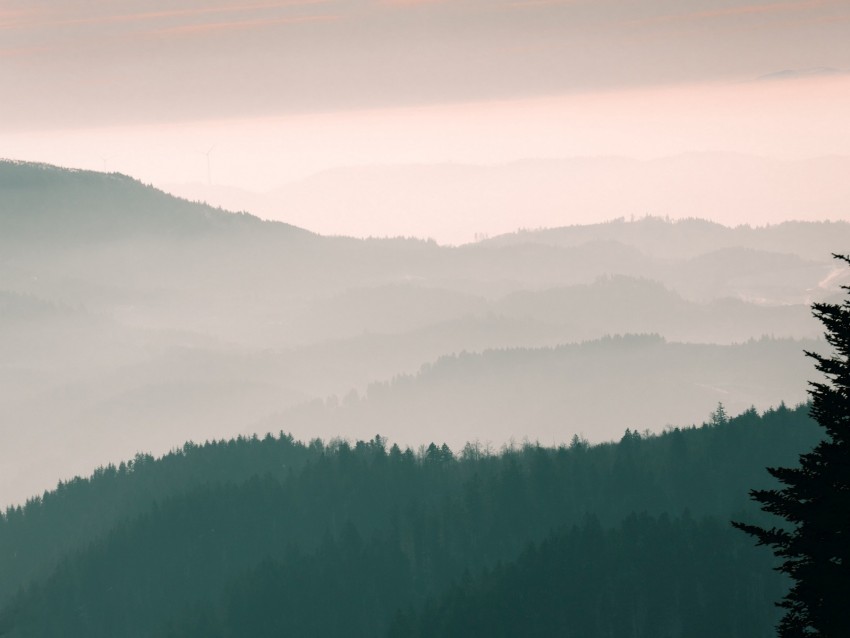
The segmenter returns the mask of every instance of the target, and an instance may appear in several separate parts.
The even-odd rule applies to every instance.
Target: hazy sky
[[[246,0],[0,0],[0,156],[125,172],[154,183],[209,182],[261,191],[333,166],[409,162],[501,162],[526,157],[605,155],[653,157],[690,151],[725,150],[791,158],[850,153],[850,2],[846,0],[763,1],[719,0]]]
[[[311,0],[6,0],[0,4],[0,82],[6,87],[2,118],[4,128],[130,123],[346,109],[517,97],[594,89],[755,77],[787,69],[850,68],[850,4],[845,0],[768,1],[756,3],[738,0]]]

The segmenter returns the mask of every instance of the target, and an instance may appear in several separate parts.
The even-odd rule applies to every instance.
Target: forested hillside
[[[296,228],[283,224],[264,224],[259,218],[244,214],[236,215],[205,205],[175,198],[122,174],[60,169],[51,165],[0,161],[0,191],[4,195],[0,204],[0,224],[4,232],[0,244],[7,248],[14,241],[49,241],[55,245],[97,244],[142,237],[173,238],[187,238],[262,227],[267,231],[286,228],[294,232]]]
[[[729,533],[728,521],[732,516],[760,517],[747,498],[749,488],[771,485],[764,466],[788,464],[820,437],[804,406],[789,410],[782,406],[761,415],[752,410],[730,420],[718,409],[704,426],[671,429],[659,436],[627,431],[617,443],[590,446],[577,436],[569,446],[543,447],[530,443],[495,453],[474,442],[457,451],[440,444],[405,451],[377,436],[369,442],[297,443],[287,436],[193,445],[159,459],[139,455],[132,463],[105,467],[87,479],[77,479],[21,508],[8,509],[0,524],[0,580],[3,598],[2,631],[14,637],[215,636],[376,636],[392,631],[397,635],[491,635],[506,602],[532,578],[547,596],[514,600],[513,623],[535,618],[528,635],[545,635],[552,629],[584,636],[607,636],[625,626],[639,635],[700,636],[768,636],[775,617],[772,602],[784,584],[770,569],[768,556]],[[577,589],[582,591],[566,608],[556,599]],[[517,635],[510,623],[502,625],[501,635]]]
[[[524,551],[517,560],[483,572],[476,578],[467,576],[436,601],[430,599],[419,613],[399,614],[388,635],[400,638],[486,636],[510,638],[516,636],[683,636],[695,638],[772,636],[778,611],[771,604],[782,595],[784,582],[769,573],[771,562],[768,556],[748,549],[745,541],[720,518],[692,519],[686,511],[681,517],[630,515],[616,528],[604,530],[595,519],[555,533]]]
[[[365,439],[376,429],[408,442],[420,431],[458,448],[469,438],[502,442],[521,436],[550,445],[570,438],[576,432],[597,441],[617,439],[624,428],[657,430],[668,425],[698,421],[715,404],[718,394],[734,413],[753,405],[763,408],[783,401],[805,401],[805,382],[811,367],[801,350],[823,350],[823,342],[765,339],[732,345],[670,343],[657,335],[619,335],[581,343],[542,348],[509,348],[452,354],[422,367],[416,375],[398,375],[390,381],[370,384],[362,395],[352,393],[341,400],[316,401],[287,411],[267,422],[267,430],[287,429],[304,438],[318,427],[321,431],[348,432]],[[648,396],[659,396],[658,403],[644,400]]]
[[[0,0],[0,329],[0,638],[776,638],[850,638],[850,286],[850,0],[645,0]]]
[[[520,233],[462,246],[442,246],[422,239],[322,237],[295,227],[172,197],[125,175],[66,169],[40,164],[0,160],[0,421],[10,424],[0,451],[0,505],[16,504],[108,459],[129,458],[142,449],[160,455],[188,440],[218,439],[283,430],[299,438],[371,438],[376,430],[403,446],[418,447],[428,437],[458,447],[475,437],[499,446],[524,436],[557,445],[579,431],[596,443],[618,437],[624,428],[653,429],[700,419],[721,400],[733,411],[803,400],[809,369],[800,350],[818,348],[819,328],[807,309],[811,301],[835,299],[848,275],[831,262],[829,252],[850,236],[850,223],[802,223],[730,228],[698,220],[668,221],[652,218]],[[622,394],[622,401],[606,401],[585,382],[607,374],[603,394]],[[660,365],[651,374],[636,360],[644,356]]]

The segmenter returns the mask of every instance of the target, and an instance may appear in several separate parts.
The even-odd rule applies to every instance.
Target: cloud
[[[8,12],[8,16],[12,18],[20,18],[16,21],[2,22],[7,12],[0,12],[0,27],[9,28],[17,28],[109,24],[153,21],[171,18],[192,17],[198,17],[208,15],[251,12],[299,6],[323,4],[331,0],[280,0],[275,2],[270,2],[212,7],[183,8],[125,14],[93,15],[85,17],[44,20],[38,18],[44,16],[44,11],[16,11]]]
[[[795,2],[776,2],[735,6],[687,13],[669,14],[631,21],[627,24],[638,26],[664,23],[687,22],[707,20],[718,18],[737,17],[751,15],[774,15],[814,11],[837,4],[838,0],[803,0]]]
[[[846,13],[842,14],[824,15],[810,18],[801,22],[804,24],[827,24],[850,21],[850,13]]]
[[[326,22],[342,20],[343,16],[339,15],[313,15],[309,16],[284,17],[248,20],[186,25],[155,30],[150,33],[154,35],[169,36],[192,35],[197,35],[215,32],[261,28],[273,26],[317,22]]]
[[[534,8],[572,4],[578,4],[583,0],[517,0],[508,3],[508,6],[518,8]]]
[[[440,4],[446,4],[451,0],[378,0],[379,4],[387,6],[400,7],[429,5]]]
[[[846,71],[830,67],[816,67],[804,69],[787,69],[763,75],[757,78],[758,81],[790,80],[792,79],[816,77],[826,76],[847,75]]]
[[[24,57],[35,54],[42,53],[49,51],[49,47],[18,47],[16,48],[12,48],[0,49],[0,58]]]
[[[15,27],[23,21],[32,21],[43,17],[49,13],[45,10],[40,8],[16,9],[8,9],[0,8],[0,29],[6,29]]]
[[[848,0],[710,0],[626,2],[613,0],[120,0],[0,0],[0,84],[17,88],[4,102],[0,130],[48,122],[64,123],[162,121],[263,113],[315,111],[507,98],[728,79],[749,80],[774,70],[819,67],[850,68],[845,22],[834,22],[849,11]],[[115,72],[116,91],[93,91],[82,84],[83,71],[92,78]],[[51,109],[53,95],[60,95],[69,108]],[[643,18],[656,26],[630,27],[628,21]],[[268,81],[270,59],[275,60],[275,82]],[[218,36],[226,46],[213,45]]]

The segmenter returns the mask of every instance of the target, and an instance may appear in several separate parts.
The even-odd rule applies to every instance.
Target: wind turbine
[[[109,159],[113,158],[115,155],[114,153],[109,155],[104,156],[100,156],[102,160],[103,164],[103,172],[107,174],[107,163]]]

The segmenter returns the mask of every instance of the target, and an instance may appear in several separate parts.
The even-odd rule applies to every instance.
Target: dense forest
[[[765,520],[748,499],[749,488],[772,486],[764,466],[790,464],[821,437],[804,405],[728,417],[720,406],[701,427],[671,428],[659,435],[627,431],[618,442],[590,446],[578,436],[568,445],[547,448],[529,441],[495,451],[474,442],[457,451],[438,444],[403,450],[378,436],[369,441],[297,442],[287,435],[190,444],[158,459],[145,455],[74,480],[5,513],[0,524],[0,634],[17,637],[215,636],[487,636],[496,635],[651,636],[770,636],[778,616],[773,605],[787,585],[771,568],[773,557],[730,528],[729,519]]]

